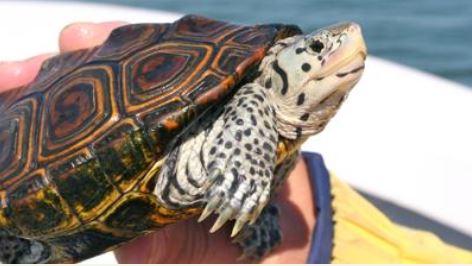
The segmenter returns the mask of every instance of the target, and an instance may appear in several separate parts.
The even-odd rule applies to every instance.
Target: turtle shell
[[[103,45],[90,49],[63,54],[47,60],[43,65],[35,81],[29,85],[0,95],[0,109],[3,114],[0,118],[0,233],[43,241],[51,247],[52,261],[76,261],[92,256],[146,231],[183,218],[184,214],[162,209],[150,194],[155,183],[154,176],[149,174],[158,161],[162,159],[170,143],[197,118],[205,114],[209,107],[220,102],[237,88],[237,84],[258,65],[271,45],[278,39],[300,33],[298,27],[282,25],[239,26],[191,15],[169,24],[142,24],[128,25],[114,30]]]

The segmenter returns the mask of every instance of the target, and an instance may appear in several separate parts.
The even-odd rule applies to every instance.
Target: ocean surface
[[[472,87],[472,0],[335,0],[208,0],[83,0],[82,2],[96,2],[164,10],[182,13],[192,13],[245,24],[277,22],[298,24],[304,31],[310,31],[332,23],[351,20],[358,22],[362,25],[369,50],[371,54],[427,71]]]

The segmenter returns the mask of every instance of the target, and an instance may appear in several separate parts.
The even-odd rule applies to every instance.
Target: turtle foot
[[[206,206],[199,220],[202,221],[212,213],[220,215],[211,229],[212,233],[219,229],[229,220],[236,220],[232,233],[233,237],[248,223],[254,223],[257,218],[270,199],[276,156],[277,134],[275,126],[274,115],[268,103],[264,100],[266,96],[263,89],[254,84],[247,84],[239,90],[233,98],[224,108],[223,114],[207,138],[211,140],[211,145],[204,147],[208,155],[208,159],[205,164],[208,175],[207,182],[207,189],[205,195]]]
[[[17,237],[13,236],[8,236],[0,235],[0,262],[8,264],[15,263],[24,263],[28,264],[35,263],[43,263],[47,262],[50,252],[49,248],[42,243],[34,240],[30,240]]]

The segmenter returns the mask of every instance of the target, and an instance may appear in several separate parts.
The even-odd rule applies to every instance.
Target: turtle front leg
[[[184,209],[192,206],[204,208],[199,220],[203,220],[211,214],[216,212],[219,216],[211,230],[213,233],[229,220],[236,220],[232,235],[236,235],[246,223],[255,221],[270,199],[276,160],[276,148],[278,136],[275,126],[275,117],[264,89],[259,84],[246,84],[238,90],[228,103],[209,115],[214,115],[214,119],[200,121],[199,127],[189,133],[182,139],[182,143],[170,153],[159,175],[155,193],[161,203],[173,209]]]
[[[247,229],[245,235],[262,232],[257,228],[267,228],[268,224],[274,224],[268,232],[278,232],[278,222],[273,217],[275,212],[272,207],[263,212],[264,208],[271,199],[276,187],[285,180],[286,174],[290,169],[282,171],[282,163],[275,174],[276,162],[276,149],[278,137],[273,109],[270,102],[267,98],[266,89],[257,84],[247,84],[240,88],[227,104],[215,110],[210,114],[214,119],[199,121],[199,127],[189,132],[183,138],[181,143],[170,152],[159,175],[155,193],[161,203],[172,209],[183,209],[191,207],[204,207],[199,220],[203,220],[213,213],[219,216],[210,231],[214,232],[230,220],[235,220],[232,236],[236,236],[246,224]],[[255,245],[257,250],[270,250],[279,240],[269,240],[250,243],[250,248],[243,248],[243,253],[248,257],[256,257],[260,252],[249,251]],[[238,237],[242,242],[246,243],[245,237]],[[267,243],[266,247],[260,247],[263,243]],[[260,215],[262,219],[256,222]]]
[[[254,223],[257,218],[267,204],[271,197],[271,187],[273,183],[273,175],[276,157],[277,133],[275,126],[275,117],[264,90],[259,84],[247,84],[241,88],[225,107],[217,122],[213,123],[213,128],[208,137],[211,141],[203,149],[207,151],[207,160],[204,166],[208,175],[207,183],[208,187],[205,194],[206,205],[199,220],[203,220],[214,212],[220,215],[211,229],[213,233],[229,220],[236,220],[232,233],[234,237],[247,222]]]

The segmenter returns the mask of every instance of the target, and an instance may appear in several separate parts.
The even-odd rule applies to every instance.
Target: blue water
[[[363,26],[366,39],[370,54],[382,57],[436,74],[472,87],[472,0],[466,0],[351,0],[325,0],[321,1],[309,0],[266,0],[211,0],[207,1],[197,0],[162,0],[158,1],[146,0],[137,1],[125,0],[85,0],[81,2],[100,2],[159,9],[183,13],[194,13],[209,16],[214,18],[249,24],[256,23],[279,22],[299,24],[304,30],[309,31],[331,23],[348,20],[354,20]]]

